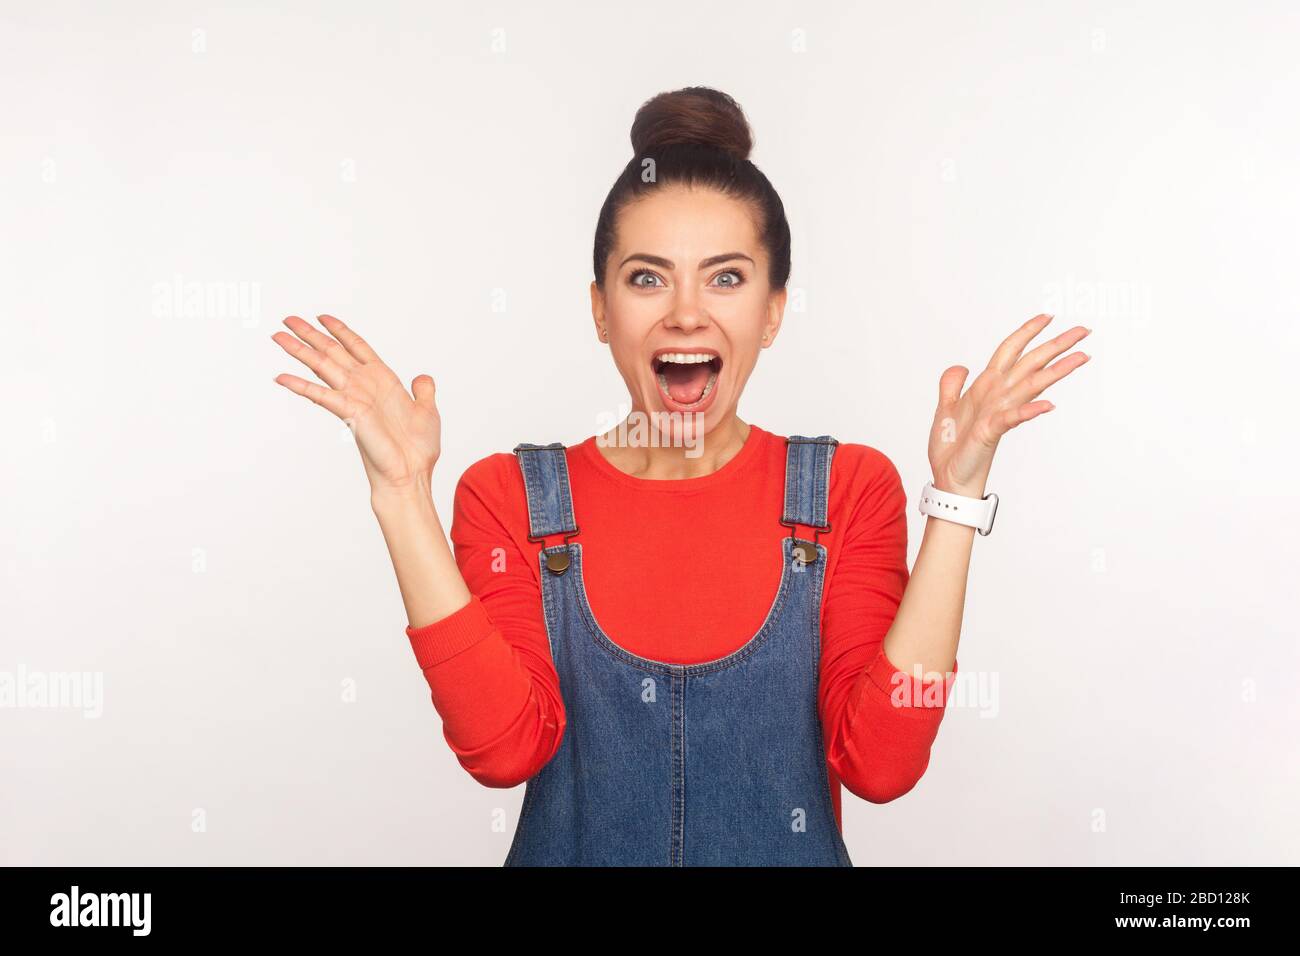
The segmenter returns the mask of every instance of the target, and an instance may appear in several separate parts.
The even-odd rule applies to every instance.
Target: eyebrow
[[[675,269],[675,265],[669,259],[645,253],[632,253],[621,262],[619,267],[633,260],[640,260],[670,270]],[[698,268],[702,269],[725,262],[737,259],[744,259],[755,265],[754,261],[751,257],[740,252],[730,252],[705,258],[699,264]]]

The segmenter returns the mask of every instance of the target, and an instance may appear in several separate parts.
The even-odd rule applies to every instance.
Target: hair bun
[[[680,144],[693,144],[719,149],[740,160],[747,160],[753,146],[749,123],[740,107],[732,97],[720,91],[706,87],[688,87],[682,89],[661,93],[647,101],[638,109],[631,128],[631,140],[635,156],[647,155],[657,147]]]

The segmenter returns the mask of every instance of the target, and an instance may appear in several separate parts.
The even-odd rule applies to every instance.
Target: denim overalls
[[[564,445],[522,443],[514,448],[525,482],[532,540],[544,542],[539,556],[545,624],[568,721],[558,751],[529,782],[506,866],[853,866],[834,817],[818,708],[821,597],[827,550],[816,538],[826,525],[829,480],[836,439],[788,437],[782,524],[791,528],[771,557],[783,566],[778,592],[759,631],[737,651],[710,662],[685,665],[659,662],[627,652],[601,630],[590,608],[584,584],[582,543],[569,540],[577,536]],[[727,573],[697,563],[683,574]],[[776,519],[776,503],[756,502],[756,509]],[[796,526],[814,529],[812,540],[795,537]],[[563,542],[545,545],[545,537],[559,535]]]

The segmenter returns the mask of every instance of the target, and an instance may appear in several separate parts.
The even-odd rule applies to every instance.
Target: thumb
[[[952,405],[959,399],[963,385],[969,373],[968,369],[963,366],[951,366],[941,375],[939,390],[939,406],[943,408]]]
[[[421,374],[412,380],[412,393],[416,402],[431,410],[435,408],[435,382],[428,374]]]

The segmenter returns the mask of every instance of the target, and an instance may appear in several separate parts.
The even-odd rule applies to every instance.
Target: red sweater
[[[783,438],[751,424],[747,443],[722,468],[706,476],[676,480],[642,479],[622,473],[602,456],[594,436],[565,449],[591,612],[613,640],[634,654],[671,663],[698,663],[729,655],[756,634],[770,608],[782,574],[776,543],[791,530],[781,525],[786,451]],[[539,772],[558,749],[565,726],[565,710],[543,620],[538,554],[543,543],[531,543],[523,479],[515,454],[497,452],[468,467],[456,488],[451,535],[456,561],[473,596],[467,605],[439,622],[406,630],[443,722],[443,736],[467,772],[487,787],[514,787]],[[897,470],[884,454],[863,444],[841,443],[833,454],[827,531],[819,539],[829,550],[823,590],[819,703],[833,804],[842,831],[841,783],[864,800],[882,804],[908,792],[923,774],[944,710],[914,692],[905,706],[895,702],[896,678],[920,692],[923,682],[896,668],[881,649],[907,583],[905,495]],[[945,705],[950,682],[936,688]]]

